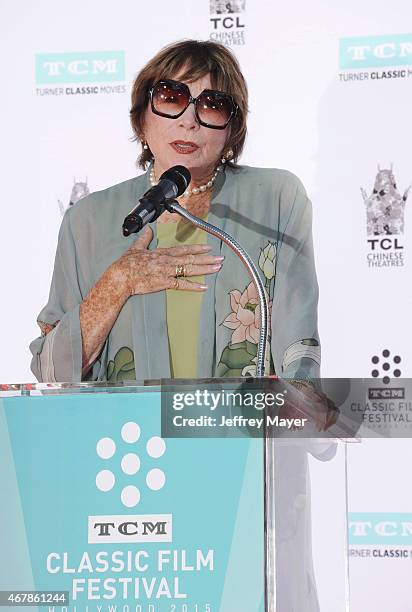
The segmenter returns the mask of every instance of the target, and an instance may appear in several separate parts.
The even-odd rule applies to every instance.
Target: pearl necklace
[[[218,174],[224,166],[220,165],[216,170],[211,178],[206,184],[196,187],[192,189],[188,189],[182,194],[184,197],[188,197],[192,195],[196,195],[204,192],[208,189],[212,188]],[[158,184],[158,182],[155,177],[153,165],[150,171],[149,178],[151,186],[154,186]]]

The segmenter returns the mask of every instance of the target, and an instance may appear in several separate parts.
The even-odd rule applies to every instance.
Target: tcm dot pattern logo
[[[384,349],[380,355],[374,355],[371,360],[374,367],[371,372],[372,377],[377,378],[382,377],[382,382],[385,384],[389,384],[391,380],[391,377],[399,378],[401,375],[401,371],[399,365],[401,362],[401,357],[396,354],[392,355],[388,349]]]
[[[129,451],[123,454],[120,459],[120,469],[126,476],[135,477],[141,470],[141,455],[137,451],[154,460],[160,459],[166,451],[166,445],[164,440],[157,436],[151,437],[147,442],[145,448],[138,444],[142,432],[137,422],[129,421],[122,426],[120,434],[123,443],[134,446]],[[147,471],[144,477],[145,486],[152,491],[159,491],[165,485],[166,477],[162,469],[154,467]],[[141,489],[133,483],[123,487],[120,493],[120,498],[123,505],[129,508],[137,506],[141,498]],[[117,450],[116,443],[111,437],[103,437],[96,443],[96,453],[101,460],[108,460],[113,458]],[[111,469],[101,469],[96,476],[96,487],[102,492],[110,491],[115,487],[116,477]]]

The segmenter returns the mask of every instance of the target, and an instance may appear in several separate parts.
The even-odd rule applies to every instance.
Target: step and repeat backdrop
[[[130,88],[136,73],[162,46],[183,38],[212,39],[228,45],[238,57],[250,90],[249,136],[241,163],[257,166],[287,168],[302,180],[313,202],[315,250],[320,291],[319,315],[324,377],[371,377],[379,379],[383,392],[370,400],[370,418],[394,422],[407,422],[412,412],[412,400],[402,393],[401,377],[412,376],[412,348],[410,325],[412,306],[412,213],[411,103],[412,99],[412,5],[406,0],[395,0],[388,6],[371,1],[276,3],[265,0],[208,0],[142,3],[125,0],[120,4],[74,1],[57,6],[49,0],[19,4],[6,0],[2,8],[0,45],[2,50],[1,139],[3,167],[0,227],[2,347],[0,361],[0,382],[28,382],[32,380],[28,343],[39,334],[35,318],[47,299],[59,226],[66,209],[87,194],[137,175],[135,161],[139,152],[129,124]],[[397,441],[366,441],[349,447],[349,520],[348,551],[350,555],[351,611],[363,612],[367,610],[405,612],[412,609],[412,496],[402,469],[412,460],[411,445]],[[323,493],[323,464],[312,461],[314,533],[326,542],[333,527]],[[315,544],[315,567],[322,576],[334,553],[323,546],[317,556]],[[333,596],[324,581],[319,594],[322,611],[332,609]]]

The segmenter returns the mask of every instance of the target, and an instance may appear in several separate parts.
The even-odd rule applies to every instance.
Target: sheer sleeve
[[[272,312],[272,353],[277,374],[284,378],[315,378],[320,376],[320,345],[317,324],[318,286],[315,268],[312,237],[312,207],[302,184],[293,174],[281,194],[280,207],[289,212],[278,254],[275,291]]]
[[[37,379],[42,382],[78,382],[82,380],[82,342],[79,313],[79,307],[84,297],[80,286],[86,284],[80,280],[79,256],[71,225],[71,209],[64,216],[59,234],[53,274],[48,302],[38,315],[37,321],[42,332],[40,336],[31,342],[30,348],[32,355],[31,368]],[[87,377],[92,380],[96,378],[100,363],[96,365]]]

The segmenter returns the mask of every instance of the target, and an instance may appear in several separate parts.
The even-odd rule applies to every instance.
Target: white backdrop
[[[412,43],[412,6],[409,0],[393,0],[390,5],[373,1],[274,3],[267,0],[231,2],[234,14],[218,14],[220,2],[212,0],[142,3],[126,0],[119,4],[75,1],[57,5],[51,1],[16,3],[6,0],[2,5],[1,33],[2,83],[0,124],[3,167],[0,236],[2,273],[0,382],[30,382],[28,343],[38,334],[35,317],[47,300],[57,236],[62,216],[58,200],[67,207],[74,182],[87,180],[91,192],[135,176],[136,144],[132,143],[128,116],[130,87],[136,73],[161,46],[182,38],[217,39],[229,43],[238,57],[250,89],[249,137],[241,162],[257,166],[288,168],[302,179],[313,202],[315,248],[320,289],[320,329],[323,351],[323,376],[370,376],[373,355],[389,363],[391,374],[395,368],[393,357],[399,355],[401,376],[411,376],[412,354],[409,319],[412,305],[411,263],[412,243],[410,196],[405,205],[405,233],[389,236],[368,236],[377,240],[373,253],[367,239],[366,210],[360,188],[370,197],[379,166],[388,170],[392,164],[397,186],[388,205],[398,207],[405,189],[412,181],[411,143]],[[364,491],[366,473],[353,469],[350,473],[351,485],[350,508],[352,512],[411,512],[412,496],[394,493],[389,504],[385,491],[398,473],[397,465],[412,460],[412,450],[395,446],[388,452],[390,465],[376,485],[382,491],[368,498],[355,492]],[[351,610],[412,611],[412,587],[389,607],[392,594],[371,600],[364,594],[382,591],[382,581],[373,583],[379,559],[359,558],[352,562],[355,574],[364,578],[353,592]],[[35,64],[36,54],[43,54],[38,62],[68,61],[103,57],[101,52],[124,52],[124,76],[118,72],[114,81],[109,64],[99,64],[106,79],[98,83],[93,75],[59,78],[51,75],[47,84]],[[366,444],[361,452],[356,446],[356,456],[373,466],[383,454],[377,448]],[[368,258],[377,253],[396,262],[402,254],[402,266],[368,267]],[[390,559],[385,566],[388,572],[407,574],[411,583],[407,559]],[[314,489],[322,497],[322,478],[319,465],[312,465]],[[331,611],[331,594],[321,588],[322,609]],[[80,87],[96,88],[98,93],[74,93]],[[381,354],[386,348],[391,354],[386,360]]]

